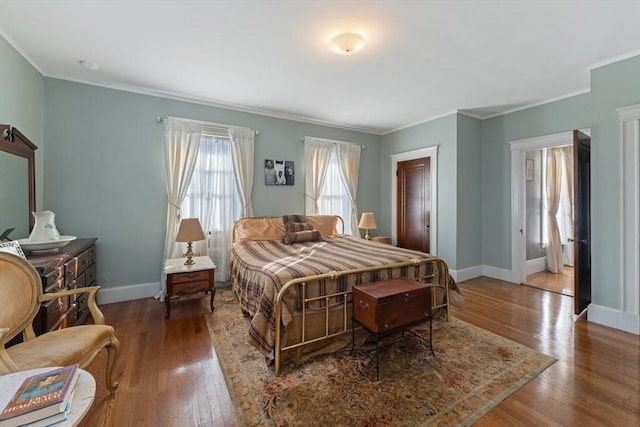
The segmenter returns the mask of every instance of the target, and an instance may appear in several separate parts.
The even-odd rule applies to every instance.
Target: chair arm
[[[97,305],[96,300],[96,295],[100,288],[100,286],[91,286],[89,287],[85,287],[69,290],[65,290],[53,293],[46,293],[41,295],[39,299],[40,303],[56,299],[60,297],[75,295],[81,293],[89,293],[89,297],[87,302],[89,310],[93,318],[95,324],[105,324],[105,319],[103,314]]]

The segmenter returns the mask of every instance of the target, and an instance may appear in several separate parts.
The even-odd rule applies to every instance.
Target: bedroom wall
[[[45,149],[43,137],[43,76],[21,56],[4,38],[0,36],[0,123],[13,125],[17,128],[38,147],[36,151],[36,205],[38,209],[42,207],[43,181],[43,161]],[[16,238],[21,238],[27,236],[10,236]]]
[[[457,228],[456,269],[460,272],[458,279],[463,279],[467,276],[459,270],[482,266],[482,227],[481,208],[483,203],[482,196],[482,121],[462,114],[457,114]]]
[[[510,277],[511,263],[511,155],[509,141],[541,136],[590,127],[591,119],[591,105],[589,93],[584,93],[549,103],[484,120],[482,128],[483,141],[482,148],[482,257],[484,265],[505,272],[505,277]]]
[[[437,231],[438,235],[437,250],[437,255],[445,259],[452,270],[457,268],[457,252],[456,248],[457,230],[457,202],[456,191],[458,167],[456,162],[457,142],[457,114],[453,113],[444,117],[393,132],[382,136],[382,141],[380,155],[380,163],[381,179],[380,184],[382,197],[381,202],[379,229],[376,234],[391,234],[391,205],[396,202],[391,199],[391,184],[392,180],[391,155],[429,147],[438,146],[438,218]]]
[[[369,210],[378,213],[380,205],[379,149],[380,136],[246,113],[48,78],[44,79],[44,125],[47,144],[44,197],[45,206],[56,213],[56,223],[62,232],[79,236],[93,236],[98,238],[98,280],[105,288],[144,284],[149,288],[159,281],[166,220],[163,126],[155,122],[155,116],[174,116],[234,125],[250,127],[259,131],[255,145],[256,174],[254,179],[253,200],[255,215],[277,215],[304,211],[304,172],[302,138],[306,135],[354,142],[365,146],[361,157],[358,200],[360,211]],[[262,165],[265,158],[294,160],[296,170],[296,184],[292,187],[265,186]]]
[[[622,235],[625,231],[621,228],[622,206],[622,149],[617,109],[623,107],[640,103],[640,55],[629,59],[593,69],[591,73],[592,136],[591,155],[591,168],[592,260],[597,261],[592,263],[592,301],[597,305],[620,309],[622,285],[622,274],[620,270],[621,248]]]

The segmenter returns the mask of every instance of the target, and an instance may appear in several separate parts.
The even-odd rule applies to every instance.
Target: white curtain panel
[[[336,150],[340,167],[340,174],[350,203],[351,229],[351,234],[359,237],[357,204],[358,178],[361,149],[360,145],[348,143],[340,143],[335,145]]]
[[[253,217],[253,211],[251,199],[254,174],[254,149],[255,131],[249,128],[233,127],[229,129],[229,136],[231,140],[233,162],[235,175],[242,206],[242,217]]]
[[[203,135],[201,141],[196,171],[193,175],[190,191],[189,204],[188,208],[191,215],[199,218],[208,238],[200,242],[194,242],[194,251],[196,255],[209,255],[216,265],[216,280],[224,281],[228,278],[229,258],[233,225],[240,215],[240,206],[232,158],[232,142],[228,139],[207,136]]]
[[[169,259],[181,255],[179,247],[176,243],[175,239],[180,221],[180,207],[187,191],[196,163],[202,131],[202,127],[199,123],[167,117],[165,124],[165,156],[166,178],[166,188],[168,200],[168,205],[164,252],[164,259]],[[163,273],[159,290],[155,297],[164,300],[166,289],[166,278]]]
[[[547,264],[547,268],[550,272],[559,273],[563,271],[563,258],[562,243],[557,219],[557,215],[561,197],[562,183],[562,151],[556,148],[546,149],[546,200],[544,200],[544,208],[546,212],[548,220],[548,244],[546,254]]]
[[[319,211],[318,202],[324,183],[331,153],[335,145],[333,141],[310,137],[305,137],[304,145],[305,163],[306,168],[305,177],[305,215],[317,215]]]

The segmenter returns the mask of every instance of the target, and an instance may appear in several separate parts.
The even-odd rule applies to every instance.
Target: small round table
[[[85,370],[79,369],[80,373],[75,388],[75,392],[68,417],[64,422],[56,424],[56,427],[67,427],[76,426],[86,414],[94,400],[96,389],[96,382],[92,375]],[[57,367],[47,367],[27,370],[0,376],[0,411],[5,407],[24,380],[30,376],[55,369]]]

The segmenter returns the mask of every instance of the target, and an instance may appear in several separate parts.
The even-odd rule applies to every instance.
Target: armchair
[[[96,304],[96,295],[100,286],[87,287],[48,294],[43,294],[40,276],[33,266],[26,260],[12,254],[0,252],[0,375],[34,368],[64,366],[77,363],[83,368],[87,367],[103,348],[107,348],[106,386],[113,393],[119,384],[112,381],[112,371],[118,356],[120,344],[115,335],[113,327],[105,324],[104,316]],[[88,306],[95,324],[75,326],[44,333],[35,337],[32,323],[42,303],[61,297],[85,293],[89,293]],[[23,337],[23,342],[5,349],[5,344],[21,332]]]

